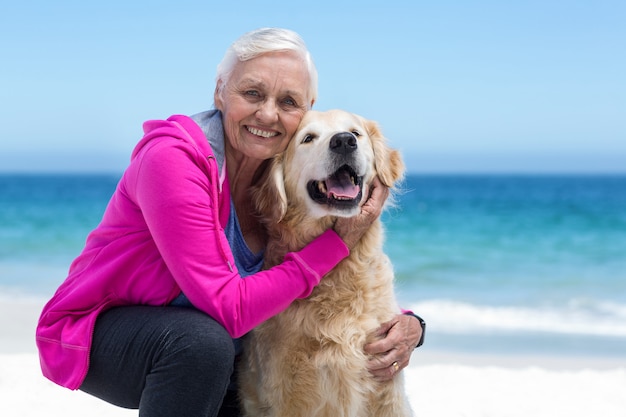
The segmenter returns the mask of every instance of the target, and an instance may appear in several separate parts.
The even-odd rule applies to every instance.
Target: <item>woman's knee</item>
[[[234,369],[235,351],[232,339],[225,329],[206,314],[192,308],[133,306],[113,309],[102,315],[96,327],[89,372],[80,389],[117,405],[130,408],[154,406],[158,409],[164,409],[169,406],[181,408],[180,393],[185,393],[188,406],[206,407],[206,402],[220,403]],[[204,403],[196,405],[199,397]]]
[[[182,368],[209,371],[213,374],[217,372],[232,373],[235,357],[235,350],[232,338],[222,326],[209,316],[197,310],[187,308],[169,307],[173,310],[169,326],[165,331],[159,345],[159,352],[157,356],[159,361],[172,361]]]

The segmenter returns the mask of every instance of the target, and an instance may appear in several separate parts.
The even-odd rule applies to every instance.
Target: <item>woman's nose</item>
[[[260,105],[259,109],[257,111],[256,116],[259,120],[267,123],[271,122],[275,122],[278,118],[278,107],[273,99],[268,99],[263,101]]]

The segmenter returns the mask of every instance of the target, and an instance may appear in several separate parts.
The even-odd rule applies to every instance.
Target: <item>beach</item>
[[[626,417],[626,364],[618,359],[509,355],[473,354],[457,352],[440,352],[424,346],[413,353],[412,362],[404,372],[407,392],[416,416],[431,417],[504,417],[531,416],[536,417],[582,416]],[[4,329],[0,337],[0,398],[3,416],[10,417],[26,416],[71,417],[75,416],[108,417],[137,415],[137,411],[118,408],[79,391],[74,392],[57,386],[43,377],[40,372],[33,336],[36,320],[43,300],[35,298],[21,298],[10,300],[3,298],[0,302],[0,328]]]
[[[397,199],[397,206],[382,215],[387,230],[385,247],[396,272],[396,290],[401,306],[422,316],[428,324],[425,345],[413,353],[411,363],[404,371],[407,392],[416,416],[433,417],[584,417],[626,417],[626,192],[626,176],[516,176],[410,175]],[[34,340],[35,325],[41,309],[67,274],[68,267],[81,250],[89,232],[98,224],[119,175],[5,175],[0,175],[0,416],[108,416],[137,415],[137,411],[120,409],[84,394],[58,387],[41,376]]]
[[[404,371],[408,394],[416,416],[431,417],[461,416],[466,417],[504,417],[531,416],[535,417],[586,416],[621,417],[626,416],[626,367],[607,369],[603,366],[599,369],[582,363],[572,364],[571,368],[565,369],[515,363],[511,367],[505,364],[488,365],[488,358],[480,358],[480,365],[472,364],[472,358],[463,357],[460,361],[451,356],[430,358],[428,354],[416,353],[413,358],[415,362]],[[36,354],[32,353],[0,354],[0,395],[2,402],[3,416],[11,417],[26,416],[70,417],[123,416],[137,415],[137,411],[115,407],[79,391],[74,392],[61,388],[46,380],[39,372]]]

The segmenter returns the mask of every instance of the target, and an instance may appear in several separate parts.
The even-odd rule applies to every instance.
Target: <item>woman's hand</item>
[[[349,218],[338,218],[334,226],[334,230],[342,239],[349,248],[352,249],[375,220],[380,216],[385,202],[389,194],[389,188],[382,184],[377,176],[370,186],[370,195],[368,199],[361,208],[361,213],[356,216]]]
[[[376,341],[366,345],[364,349],[366,353],[372,356],[368,364],[368,368],[371,374],[379,381],[390,381],[399,370],[408,366],[411,354],[421,338],[422,332],[422,328],[418,319],[411,315],[402,314],[398,314],[394,319],[381,325],[375,332]]]

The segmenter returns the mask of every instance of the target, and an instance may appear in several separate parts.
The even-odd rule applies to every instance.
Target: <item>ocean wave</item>
[[[497,306],[479,305],[444,299],[424,300],[411,307],[427,320],[429,331],[443,333],[460,334],[481,332],[485,333],[506,332],[544,333],[626,338],[626,305],[615,302],[583,299],[573,299],[559,306]]]

